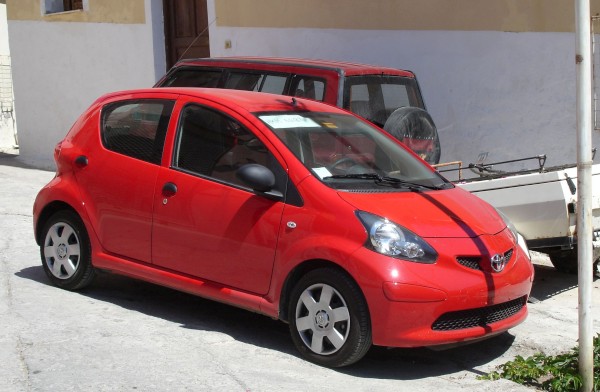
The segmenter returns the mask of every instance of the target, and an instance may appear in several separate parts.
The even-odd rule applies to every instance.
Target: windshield
[[[303,164],[318,178],[327,185],[337,189],[389,191],[440,189],[453,186],[427,165],[415,157],[388,135],[352,115],[308,112],[278,112],[276,113],[260,113],[256,116],[267,125],[286,145]]]

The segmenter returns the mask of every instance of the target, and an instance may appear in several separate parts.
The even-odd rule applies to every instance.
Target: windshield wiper
[[[443,187],[426,185],[412,182],[396,178],[395,177],[381,176],[375,173],[364,173],[360,174],[352,174],[332,175],[323,178],[326,179],[374,179],[376,184],[390,184],[397,187],[404,186],[412,190],[419,190],[419,188],[423,188],[432,190],[436,190],[443,189]]]
[[[363,173],[359,174],[353,174],[333,175],[324,177],[323,179],[368,179],[381,180],[382,178],[381,176],[375,173]]]

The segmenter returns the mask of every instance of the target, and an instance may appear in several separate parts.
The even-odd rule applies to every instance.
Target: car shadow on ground
[[[545,265],[534,264],[535,274],[534,281],[531,293],[531,297],[540,301],[544,301],[560,294],[577,288],[578,284],[578,279],[577,275],[564,273],[557,270],[553,267]]]
[[[358,377],[385,379],[412,380],[451,374],[458,372],[467,371],[476,376],[487,374],[475,368],[490,362],[504,354],[513,344],[515,337],[509,333],[504,333],[498,336],[478,342],[449,349],[438,351],[426,348],[398,348],[372,347],[368,354],[358,363],[347,368],[338,369],[340,372]]]
[[[287,324],[261,315],[163,287],[121,276],[100,272],[90,287],[72,294],[80,295],[106,302],[131,310],[179,324],[183,328],[211,331],[227,334],[238,341],[281,352],[292,356],[300,357],[290,338]],[[511,347],[515,337],[508,333],[504,333],[496,337],[473,344],[440,351],[434,351],[426,348],[394,349],[375,347],[358,363],[335,371],[357,377],[386,379],[409,380],[445,375],[467,370],[475,375],[484,374],[474,368],[486,364],[502,355]],[[32,280],[52,287],[41,266],[24,268],[15,274],[19,277]]]

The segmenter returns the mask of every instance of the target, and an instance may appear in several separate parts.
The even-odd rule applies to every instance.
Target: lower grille
[[[438,331],[446,331],[464,329],[479,326],[485,326],[508,318],[518,313],[526,304],[527,297],[526,296],[504,303],[480,308],[446,313],[439,317],[432,325],[432,329]]]

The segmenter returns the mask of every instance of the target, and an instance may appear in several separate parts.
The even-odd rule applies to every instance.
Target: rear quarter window
[[[102,145],[107,149],[123,155],[155,164],[160,164],[168,125],[175,101],[163,100],[135,100],[133,101],[123,101],[107,105],[102,109],[101,132]]]

